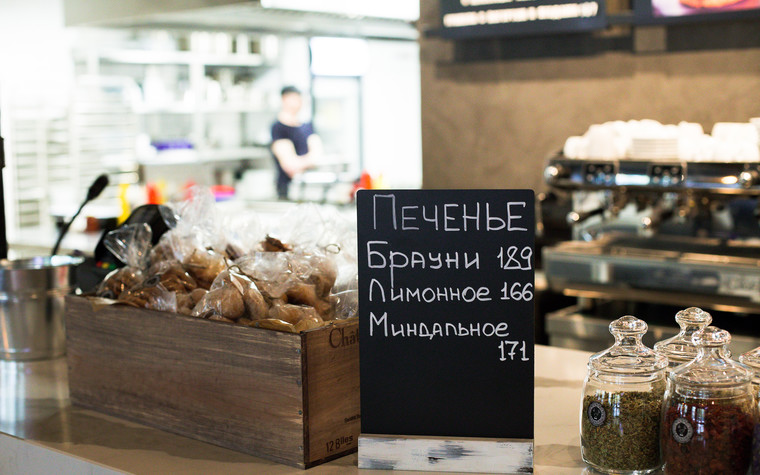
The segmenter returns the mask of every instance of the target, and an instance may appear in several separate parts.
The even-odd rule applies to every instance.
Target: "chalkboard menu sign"
[[[421,190],[385,191],[360,191],[357,198],[360,304],[360,348],[362,432],[366,434],[401,434],[405,435],[533,439],[534,318],[534,193],[530,190]]]
[[[442,25],[441,35],[450,39],[539,34],[549,34],[602,29],[607,26],[607,20],[604,0],[440,0],[440,13]]]

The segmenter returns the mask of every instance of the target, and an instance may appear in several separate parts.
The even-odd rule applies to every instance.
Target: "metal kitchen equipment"
[[[0,260],[0,358],[8,360],[31,360],[57,357],[65,353],[64,296],[70,292],[73,275],[72,268],[80,264],[84,258],[58,255],[16,260]]]
[[[620,311],[642,315],[659,339],[677,334],[672,318],[679,309],[696,306],[710,310],[719,326],[729,329],[733,333],[732,351],[740,353],[760,344],[750,324],[760,312],[760,227],[757,220],[760,191],[760,164],[756,162],[715,162],[672,160],[594,160],[568,159],[561,154],[548,160],[544,174],[547,184],[556,192],[570,193],[574,208],[567,218],[573,229],[573,239],[544,249],[543,258],[548,285],[554,290],[578,298],[578,305],[549,314],[546,323],[550,344],[560,344],[595,351],[608,346],[607,325]]]

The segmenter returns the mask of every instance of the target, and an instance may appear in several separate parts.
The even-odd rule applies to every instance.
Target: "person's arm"
[[[291,178],[296,175],[315,165],[309,154],[299,157],[296,153],[295,148],[292,141],[288,139],[278,139],[272,143],[272,150],[284,172]]]
[[[314,165],[323,155],[323,144],[320,137],[315,133],[313,133],[307,137],[308,157]]]

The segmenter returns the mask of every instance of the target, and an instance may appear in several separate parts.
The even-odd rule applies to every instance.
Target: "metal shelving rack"
[[[69,168],[73,185],[76,190],[86,190],[98,175],[104,172],[108,173],[111,183],[101,195],[100,203],[108,202],[111,206],[117,206],[118,192],[119,185],[125,183],[131,184],[137,182],[138,164],[136,154],[136,138],[138,133],[137,118],[132,109],[130,99],[136,93],[137,85],[129,79],[105,77],[80,77],[75,86],[69,119],[69,128],[71,140],[70,147],[71,156],[75,158]]]
[[[170,120],[175,124],[185,121],[190,123],[186,136],[194,146],[193,152],[179,157],[160,153],[156,156],[137,156],[138,163],[145,166],[162,165],[166,166],[211,163],[228,161],[269,159],[268,149],[261,146],[252,146],[249,140],[236,146],[214,146],[207,135],[214,114],[239,115],[237,122],[243,129],[246,115],[265,114],[268,120],[276,114],[276,109],[270,106],[264,107],[244,102],[225,101],[218,103],[210,103],[205,100],[204,84],[210,68],[230,68],[236,71],[247,72],[271,68],[262,55],[257,53],[237,54],[229,53],[221,54],[187,51],[171,51],[109,48],[101,50],[75,51],[75,58],[85,65],[88,75],[110,74],[113,69],[126,66],[134,66],[139,72],[130,77],[140,83],[145,77],[137,77],[149,66],[172,66],[185,69],[182,73],[187,75],[191,101],[174,100],[156,104],[140,101],[133,103],[133,112],[138,116],[138,128],[145,129],[149,121],[161,121]]]
[[[11,210],[8,221],[11,227],[29,227],[41,225],[49,214],[48,186],[52,183],[69,180],[67,176],[61,176],[59,163],[68,161],[68,135],[65,130],[67,122],[67,110],[62,107],[42,107],[36,104],[15,102],[7,105],[8,115],[7,151],[9,179],[9,193],[14,199],[10,200]],[[58,134],[63,130],[64,135]]]
[[[138,178],[135,154],[136,118],[129,105],[121,96],[131,86],[123,80],[89,79],[78,81],[71,89],[59,87],[52,94],[48,84],[25,85],[22,92],[7,86],[3,99],[8,181],[6,188],[8,205],[7,227],[10,234],[22,229],[51,227],[50,215],[69,214],[69,205],[75,206],[94,179],[101,173],[108,172],[112,184],[95,203],[118,209],[117,195],[119,183],[136,183]]]

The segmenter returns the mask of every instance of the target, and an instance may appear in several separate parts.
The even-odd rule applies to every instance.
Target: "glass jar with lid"
[[[750,368],[753,372],[752,381],[752,392],[756,399],[756,403],[760,405],[760,347],[743,354],[739,357],[740,362]],[[760,474],[760,420],[756,420],[756,424],[753,431],[752,444],[752,468],[751,473],[754,475]],[[760,407],[755,407],[758,411],[757,415],[760,419]]]
[[[708,312],[696,307],[691,307],[680,311],[676,314],[675,319],[680,326],[680,330],[678,334],[668,339],[657,342],[654,346],[654,350],[668,358],[670,369],[693,360],[697,354],[697,349],[692,340],[694,333],[703,329],[712,323],[712,317]]]
[[[670,384],[665,397],[661,434],[666,473],[681,474],[697,474],[745,475],[750,465],[752,436],[757,414],[751,388],[751,371],[743,365],[731,360],[727,348],[731,338],[728,332],[712,326],[694,333],[693,340],[698,349],[697,356],[693,361],[672,369],[669,374]]]
[[[662,465],[659,441],[659,429],[666,383],[665,370],[668,364],[667,358],[644,346],[641,340],[648,328],[645,322],[632,316],[625,316],[612,322],[608,327],[615,338],[614,346],[592,356],[589,360],[587,376],[584,383],[580,422],[581,432],[581,451],[584,462],[596,469],[606,473],[643,474],[659,469]]]

